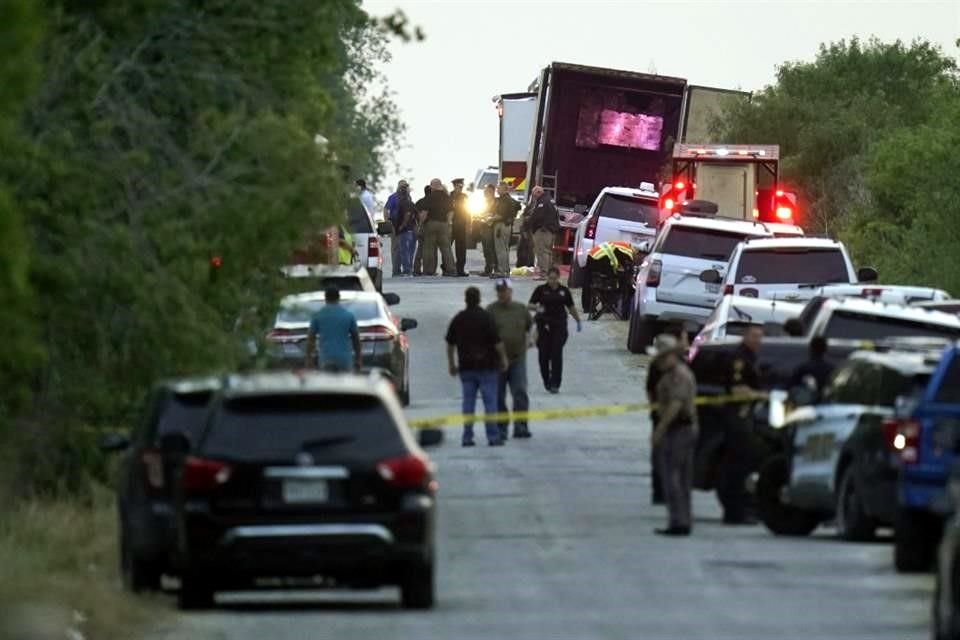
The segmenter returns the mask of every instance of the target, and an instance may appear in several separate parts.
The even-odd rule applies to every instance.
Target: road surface
[[[651,531],[665,524],[664,508],[650,506],[649,421],[639,414],[599,419],[532,424],[534,438],[488,449],[478,424],[478,447],[461,449],[458,429],[450,429],[445,445],[431,452],[439,467],[438,607],[429,613],[399,610],[396,590],[373,592],[225,595],[220,610],[177,616],[157,638],[221,638],[235,640],[357,639],[435,640],[737,639],[901,640],[927,637],[932,580],[926,576],[897,576],[892,569],[890,545],[840,543],[824,528],[808,539],[775,538],[761,527],[723,527],[713,495],[695,493],[695,529],[691,539],[663,539]],[[458,410],[459,384],[447,375],[442,337],[449,319],[462,305],[462,290],[470,283],[481,287],[485,303],[493,299],[492,281],[476,277],[387,280],[384,289],[401,295],[398,315],[419,319],[420,327],[409,333],[412,345],[412,417],[446,414]],[[645,358],[625,352],[625,323],[605,320],[586,324],[567,344],[564,385],[559,396],[547,395],[539,381],[534,351],[528,355],[533,409],[642,400]],[[517,297],[526,301],[534,283],[516,280]]]

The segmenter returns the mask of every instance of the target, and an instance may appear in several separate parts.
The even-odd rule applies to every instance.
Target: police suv
[[[723,292],[727,294],[801,302],[811,299],[816,289],[831,284],[851,284],[876,280],[876,271],[870,268],[856,270],[842,242],[826,238],[804,237],[748,239],[734,249],[725,278],[715,269],[707,269],[700,275],[703,282],[722,286]]]
[[[640,244],[640,252],[649,252],[639,269],[636,281],[628,337],[628,349],[634,353],[641,353],[659,331],[662,324],[671,321],[692,321],[701,326],[712,313],[721,294],[720,284],[701,282],[700,273],[711,269],[722,275],[725,271],[731,255],[739,243],[748,238],[772,237],[771,233],[762,223],[742,220],[676,214],[665,220],[655,240]]]

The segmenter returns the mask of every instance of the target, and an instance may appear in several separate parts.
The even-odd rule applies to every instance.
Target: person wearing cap
[[[462,413],[464,417],[462,444],[465,448],[474,446],[473,420],[475,411],[477,394],[481,394],[487,419],[485,421],[487,441],[490,446],[500,446],[504,444],[498,423],[491,418],[497,410],[498,373],[508,370],[508,363],[503,343],[497,330],[497,326],[491,314],[481,307],[480,291],[475,287],[468,287],[465,291],[466,308],[458,313],[449,324],[446,335],[448,367],[451,376],[459,376],[462,389]]]
[[[451,277],[456,276],[456,267],[451,249],[450,226],[450,218],[452,214],[452,201],[441,180],[434,178],[430,184],[430,192],[421,202],[423,207],[419,212],[424,227],[423,234],[424,251],[423,249],[424,271],[425,275],[435,275],[437,267],[437,250],[441,255],[441,267],[444,276]]]
[[[556,233],[560,230],[559,213],[542,186],[538,185],[531,190],[531,200],[525,213],[527,226],[532,235],[538,274],[537,279],[541,280],[545,279],[549,270],[553,265],[553,249]]]
[[[497,187],[497,197],[495,202],[494,213],[495,220],[493,230],[496,261],[496,275],[504,277],[510,273],[509,256],[510,241],[514,222],[521,207],[517,201],[510,196],[509,185],[501,181]]]
[[[468,275],[465,270],[467,245],[470,229],[471,217],[467,207],[467,196],[463,191],[464,178],[457,178],[452,180],[453,190],[450,196],[453,213],[452,228],[452,242],[455,248],[456,275],[463,278]]]
[[[647,398],[650,403],[657,404],[657,386],[662,376],[661,358],[655,346],[651,345],[646,352],[653,358],[649,363],[647,369],[646,388]],[[651,444],[652,494],[652,504],[664,504],[661,476],[659,470],[659,453],[656,447]],[[689,338],[686,323],[677,321],[670,324],[664,333],[672,336],[677,339],[678,344],[682,351],[686,352],[689,348]],[[650,412],[651,423],[655,425],[660,417],[655,407]]]
[[[512,410],[516,413],[526,413],[529,409],[529,399],[527,389],[526,355],[528,348],[532,346],[531,331],[533,324],[529,311],[526,306],[513,300],[513,291],[511,282],[506,278],[500,278],[495,281],[497,300],[488,306],[487,310],[493,317],[507,356],[508,368],[499,375],[498,396],[498,413],[504,414],[508,412],[506,396],[508,388],[512,399]],[[531,438],[528,422],[525,418],[514,418],[513,438]],[[509,421],[505,420],[499,424],[501,438],[507,440]]]
[[[655,347],[661,376],[656,389],[656,396],[658,400],[658,419],[654,426],[652,441],[659,455],[658,465],[668,513],[668,527],[654,530],[657,534],[671,536],[688,536],[692,528],[692,509],[691,502],[694,456],[697,438],[696,382],[692,372],[682,358],[682,348],[674,335],[660,334],[655,339]]]

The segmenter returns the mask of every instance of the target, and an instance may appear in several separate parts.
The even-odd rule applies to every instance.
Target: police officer
[[[721,466],[717,490],[719,500],[724,508],[723,523],[732,525],[756,523],[747,505],[746,480],[755,461],[753,448],[752,417],[753,403],[741,402],[728,405],[725,413],[725,454]],[[757,358],[763,339],[762,327],[753,325],[747,328],[740,344],[731,358],[725,377],[726,393],[739,395],[759,392],[761,387],[757,367]]]

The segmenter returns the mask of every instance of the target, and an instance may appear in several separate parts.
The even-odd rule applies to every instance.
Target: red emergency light
[[[661,193],[659,207],[668,214],[672,214],[677,209],[678,205],[691,198],[695,185],[688,185],[684,180],[676,179],[667,184]]]

